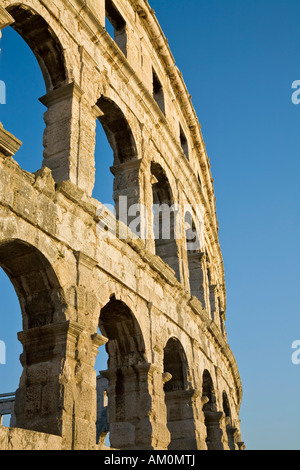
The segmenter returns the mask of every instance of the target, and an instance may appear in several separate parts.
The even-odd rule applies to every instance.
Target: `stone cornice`
[[[2,154],[5,156],[13,156],[18,151],[22,144],[22,142],[10,133],[4,129],[1,123],[0,124],[0,154]]]
[[[1,6],[0,7],[0,30],[10,25],[15,21],[13,17]],[[1,38],[1,34],[0,32],[0,36]]]

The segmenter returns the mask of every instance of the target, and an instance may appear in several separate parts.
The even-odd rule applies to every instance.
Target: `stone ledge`
[[[4,155],[5,157],[9,156],[13,156],[18,151],[22,144],[22,142],[10,133],[4,129],[2,123],[0,123],[0,154]]]
[[[15,451],[34,450],[34,451],[41,450],[62,450],[62,437],[16,428],[7,428],[0,425],[0,450],[11,450]]]
[[[13,17],[8,13],[6,9],[1,6],[0,7],[0,30],[11,24],[15,21]],[[0,39],[1,37],[1,30],[0,32]]]

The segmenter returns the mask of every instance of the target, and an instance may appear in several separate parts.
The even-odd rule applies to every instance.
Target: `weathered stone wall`
[[[32,451],[42,451],[47,450],[54,451],[61,450],[61,437],[43,434],[38,432],[26,431],[21,429],[13,428],[7,428],[0,425],[0,450],[23,451],[27,450]]]
[[[1,0],[0,19],[4,27],[10,22],[28,43],[37,57],[44,75],[47,93],[41,100],[45,107],[44,159],[38,172],[34,174],[23,171],[13,158],[21,142],[0,127],[0,264],[13,282],[22,308],[24,330],[18,334],[24,350],[21,358],[23,371],[16,397],[16,427],[58,436],[63,449],[96,449],[96,427],[97,409],[95,360],[99,346],[106,343],[109,356],[108,370],[103,373],[108,381],[108,417],[112,447],[120,449],[165,449],[183,445],[183,429],[185,437],[184,445],[191,449],[240,448],[239,411],[242,395],[241,383],[236,363],[227,341],[225,329],[226,293],[210,167],[199,124],[183,81],[152,10],[146,1],[115,1],[91,0],[83,3],[78,0],[56,0],[48,4],[37,0],[29,0],[18,5],[8,0]],[[129,204],[136,202],[146,206],[148,216],[143,222],[149,232],[149,237],[137,238],[91,197],[95,176],[94,150],[96,118],[103,125],[114,152],[114,195],[118,215],[119,196],[127,196]],[[167,263],[174,267],[169,246],[164,246],[159,257],[153,234],[152,207],[155,197],[180,206],[190,204],[200,244],[197,250],[187,252],[184,224],[176,228],[182,235],[176,240],[177,274]],[[115,41],[105,31],[105,13],[115,25]],[[117,237],[106,236],[115,225],[119,228]],[[196,217],[196,206],[201,208],[203,224]],[[103,336],[97,333],[98,325]]]

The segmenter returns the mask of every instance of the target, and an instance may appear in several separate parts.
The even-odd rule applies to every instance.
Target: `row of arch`
[[[203,239],[204,224],[199,228],[196,212],[193,208],[184,215],[181,228],[176,219],[176,212],[167,209],[174,207],[176,198],[165,170],[160,163],[152,161],[147,176],[151,180],[152,206],[167,207],[165,213],[159,210],[153,221],[144,224],[150,231],[150,237],[154,238],[154,245],[149,245],[160,258],[174,270],[176,278],[188,288],[194,296],[198,298],[224,333],[224,302],[218,289],[217,282],[212,274],[212,265],[207,254],[203,256],[205,249],[200,239]],[[113,193],[116,215],[119,219],[120,198],[126,197],[129,205],[140,204],[143,190],[140,171],[141,163],[135,137],[128,119],[114,100],[102,95],[93,108],[93,112],[101,124],[103,128],[113,152],[114,160],[112,171],[114,175],[114,188]],[[47,91],[54,93],[67,86],[68,93],[75,93],[74,86],[66,85],[68,81],[67,70],[61,44],[57,37],[46,21],[32,10],[20,4],[7,8],[15,21],[13,28],[25,39],[37,58],[44,76]],[[44,161],[43,165],[51,167],[54,178],[60,177],[67,179],[71,176],[65,171],[64,162],[66,152],[64,148],[57,153],[60,146],[49,144],[48,135],[54,135],[61,120],[57,107],[57,94],[54,98],[45,97],[41,100],[48,108],[46,120]],[[163,232],[163,223],[167,226],[169,232],[166,236]],[[180,237],[178,226],[182,234],[183,243],[177,242]],[[148,206],[148,213],[153,216],[151,209]],[[66,99],[66,94],[62,93],[62,99]],[[64,167],[63,173],[60,166]]]
[[[59,367],[54,375],[50,371],[61,363],[65,349],[58,352],[57,348],[66,323],[65,312],[68,307],[64,291],[54,270],[45,256],[36,248],[20,240],[11,240],[0,243],[0,265],[13,284],[20,303],[23,321],[23,332],[19,333],[19,338],[23,345],[21,360],[23,372],[16,398],[15,410],[17,427],[56,434],[60,433],[62,429],[57,429],[57,412],[60,408]],[[147,444],[139,441],[140,426],[151,410],[151,395],[148,377],[150,365],[148,361],[144,338],[141,328],[133,312],[124,302],[113,295],[110,300],[101,310],[99,318],[99,327],[101,334],[107,338],[108,367],[102,374],[108,378],[109,429],[112,446],[118,448],[139,448]],[[163,388],[167,415],[166,419],[170,437],[169,449],[198,449],[197,421],[199,412],[193,404],[194,391],[191,384],[190,369],[185,351],[179,339],[173,336],[166,343],[163,353]],[[208,449],[223,448],[224,437],[220,424],[221,415],[225,414],[227,421],[227,441],[229,448],[235,448],[233,436],[234,432],[231,411],[228,398],[223,392],[223,408],[220,414],[217,409],[216,392],[210,373],[206,370],[203,375],[202,396],[203,410],[207,436],[205,440]],[[131,438],[124,443],[123,438],[125,429],[130,430]]]

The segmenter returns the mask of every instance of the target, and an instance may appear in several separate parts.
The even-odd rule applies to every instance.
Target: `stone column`
[[[142,180],[143,182],[143,204],[145,205],[147,212],[147,233],[146,246],[147,250],[154,254],[155,254],[155,242],[153,230],[153,217],[152,208],[153,202],[152,179],[153,177],[150,171],[150,167],[148,165],[143,168]]]
[[[171,436],[171,441],[168,450],[197,450],[196,422],[194,414],[195,411],[192,405],[192,400],[195,390],[175,390],[166,392],[165,397],[168,414],[168,426]]]
[[[72,413],[66,405],[68,382],[66,376],[67,359],[76,342],[77,337],[81,331],[78,326],[70,322],[53,324],[30,329],[19,333],[18,337],[23,346],[23,352],[21,356],[23,371],[19,387],[16,393],[15,413],[16,417],[16,427],[57,435],[62,435],[65,415],[71,414],[68,419],[72,420]]]
[[[214,320],[216,324],[220,327],[220,322],[218,305],[217,292],[217,285],[210,285],[209,288],[210,309],[210,311],[212,320]]]
[[[97,423],[96,427],[97,433],[97,442],[102,448],[105,444],[105,438],[109,431],[108,418],[108,397],[107,393],[108,387],[108,380],[100,374],[97,378]]]
[[[168,442],[168,432],[160,426],[159,414],[160,410],[159,404],[153,391],[153,385],[158,376],[154,377],[158,372],[154,366],[148,363],[142,363],[127,367],[122,367],[105,371],[101,371],[101,375],[107,378],[109,382],[108,393],[108,416],[111,447],[123,450],[163,450],[167,448]],[[161,387],[163,383],[161,377]]]
[[[238,441],[239,439],[238,434],[238,430],[237,428],[233,426],[232,421],[230,417],[225,418],[226,434],[226,440],[227,448],[230,450],[239,450]]]
[[[78,183],[78,160],[80,140],[80,117],[81,99],[83,92],[77,84],[72,82],[46,94],[40,100],[48,109],[44,115],[46,127],[44,134],[44,156],[43,165],[51,169],[53,177],[56,183],[68,180],[77,185]]]
[[[199,299],[203,307],[210,313],[209,290],[206,266],[205,253],[198,251],[194,252],[188,252],[189,274],[191,294]]]
[[[114,190],[113,197],[115,202],[116,218],[128,226],[136,219],[137,223],[132,224],[132,230],[135,232],[139,230],[137,218],[141,215],[142,225],[140,232],[141,236],[145,233],[146,225],[145,214],[143,211],[143,205],[141,205],[141,193],[140,170],[142,159],[137,160],[131,160],[111,168],[111,170],[114,176]],[[143,235],[142,238],[146,238]]]
[[[207,430],[207,446],[208,450],[225,450],[224,447],[223,425],[222,422],[225,416],[223,412],[205,410],[204,413],[205,419],[205,423]]]
[[[65,420],[63,434],[65,441],[65,447],[80,450],[94,449],[96,445],[97,397],[97,380],[95,366],[95,361],[100,347],[107,342],[106,338],[94,332],[95,328],[93,320],[97,314],[99,307],[96,296],[92,288],[93,271],[97,263],[94,259],[83,252],[79,251],[74,253],[76,257],[77,265],[76,285],[73,286],[74,292],[73,300],[74,304],[72,306],[76,315],[76,320],[80,333],[76,339],[75,344],[71,343],[70,350],[70,354],[67,358],[68,362],[68,380],[70,384],[68,391],[68,402],[66,406],[68,411],[67,418]]]
[[[97,383],[96,372],[94,367],[99,348],[107,342],[107,338],[97,334],[90,335],[86,330],[77,340],[74,359],[72,356],[73,364],[73,373],[71,382],[72,386],[71,390],[72,394],[70,401],[70,410],[72,404],[73,410],[72,432],[73,438],[72,443],[68,442],[67,446],[75,450],[93,450],[97,449],[97,433],[96,429],[97,415]],[[70,430],[65,435],[68,440]]]
[[[21,357],[21,361],[24,369],[16,395],[15,413],[16,417],[16,427],[62,436],[63,440],[63,448],[67,450],[84,450],[96,448],[96,379],[93,375],[92,370],[99,347],[108,340],[99,335],[89,336],[80,325],[72,320],[64,323],[48,325],[19,333],[18,337],[23,345],[24,351]]]

